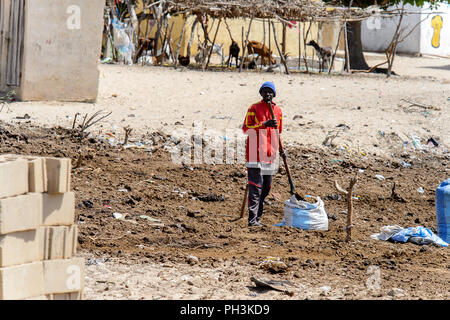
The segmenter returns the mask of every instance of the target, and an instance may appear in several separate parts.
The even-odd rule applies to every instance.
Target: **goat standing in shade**
[[[321,47],[313,40],[312,40],[306,45],[311,46],[315,49],[315,50],[319,58],[320,70],[323,71],[325,63],[326,63],[326,68],[328,68],[332,55],[332,48],[328,47]]]
[[[226,64],[229,68],[232,64],[232,59],[235,58],[235,62],[237,67],[238,65],[239,55],[240,49],[237,43],[233,40],[232,39],[232,43],[229,48],[229,56]]]

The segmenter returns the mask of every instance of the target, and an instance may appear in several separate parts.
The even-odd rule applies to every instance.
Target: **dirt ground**
[[[149,67],[101,66],[100,95],[96,104],[18,102],[8,105],[1,113],[1,152],[69,157],[73,160],[72,185],[76,195],[76,218],[79,225],[79,255],[86,258],[85,299],[439,299],[450,299],[449,248],[377,241],[369,238],[383,226],[396,224],[405,227],[422,225],[436,232],[435,189],[450,175],[449,130],[450,85],[447,59],[399,57],[397,72],[406,76],[389,79],[378,75],[324,76],[299,74],[291,75],[224,72],[206,72]],[[282,221],[285,200],[289,199],[289,186],[284,168],[275,176],[271,193],[268,198],[262,228],[247,228],[246,217],[238,221],[246,180],[244,164],[179,164],[173,162],[169,150],[176,142],[174,128],[192,128],[192,121],[202,121],[204,126],[222,133],[227,128],[236,129],[242,122],[247,106],[258,100],[257,88],[264,80],[274,80],[285,117],[283,137],[288,151],[288,160],[297,190],[323,199],[329,219],[329,231],[309,231],[273,226]],[[345,243],[346,201],[337,196],[334,179],[346,188],[351,177],[357,175],[359,180],[355,188],[353,241]],[[89,129],[92,135],[81,141],[71,128],[75,113],[92,113],[98,110],[112,111],[111,116]],[[250,277],[284,282],[283,291],[257,289]],[[133,127],[128,146],[122,146],[123,137],[122,126]],[[436,147],[426,143],[431,136],[440,144]],[[419,102],[426,107],[413,106],[401,99]],[[419,137],[421,145],[414,145],[411,135]],[[397,197],[391,196],[394,182]],[[30,119],[16,119],[28,113]],[[114,213],[121,213],[122,219],[115,219]]]

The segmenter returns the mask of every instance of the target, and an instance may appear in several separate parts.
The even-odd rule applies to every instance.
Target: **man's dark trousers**
[[[249,214],[248,221],[249,225],[257,223],[260,219],[263,213],[264,205],[264,200],[269,193],[271,188],[272,180],[272,174],[263,174],[265,170],[261,170],[260,168],[247,168],[248,174],[248,182],[249,186],[248,203]]]

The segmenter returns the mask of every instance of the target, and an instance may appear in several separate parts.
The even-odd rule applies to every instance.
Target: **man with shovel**
[[[269,193],[272,182],[272,177],[276,172],[276,156],[279,146],[279,142],[277,130],[281,133],[282,129],[282,110],[272,100],[276,95],[275,85],[271,82],[264,82],[259,90],[262,100],[249,108],[246,115],[243,126],[243,132],[247,135],[246,152],[246,165],[248,173],[248,207],[249,213],[248,222],[248,226],[262,226],[260,220],[263,214],[264,205],[264,201]]]

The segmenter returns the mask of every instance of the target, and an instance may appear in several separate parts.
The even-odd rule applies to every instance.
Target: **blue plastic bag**
[[[394,234],[390,239],[395,241],[404,243],[408,241],[418,244],[434,244],[439,245],[443,247],[447,247],[449,245],[440,238],[441,237],[436,236],[433,232],[428,229],[421,226],[416,227],[410,227],[402,230]]]

